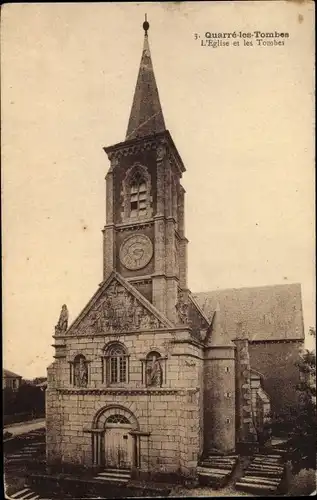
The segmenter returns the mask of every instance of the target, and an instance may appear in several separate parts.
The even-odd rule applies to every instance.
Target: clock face
[[[152,257],[153,253],[153,246],[151,240],[146,236],[141,234],[137,234],[129,237],[125,240],[123,242],[120,248],[120,252],[119,254],[121,263],[129,270],[135,270],[140,269],[146,266],[150,261]]]

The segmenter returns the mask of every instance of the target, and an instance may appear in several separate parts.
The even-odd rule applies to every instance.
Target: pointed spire
[[[138,76],[128,126],[126,136],[126,140],[128,140],[164,131],[165,129],[165,124],[154,74],[149,45],[148,38],[149,23],[145,14],[145,20],[143,24],[143,28],[145,32],[143,49]]]

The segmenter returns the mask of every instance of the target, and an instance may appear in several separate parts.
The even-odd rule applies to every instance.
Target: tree
[[[12,415],[21,413],[37,415],[43,415],[45,412],[45,392],[39,387],[25,383],[19,387],[17,391],[14,391],[10,388],[3,388],[3,397],[4,413],[7,415]]]
[[[302,354],[300,360],[297,364],[300,371],[300,382],[297,387],[300,402],[299,413],[295,423],[293,434],[291,439],[291,443],[295,450],[293,458],[293,465],[296,471],[303,469],[316,468],[316,425],[317,421],[316,414],[316,351],[310,351],[306,349]],[[312,326],[309,330],[309,334],[316,338],[316,331]]]
[[[4,389],[3,387],[3,402],[4,414],[7,415],[11,415],[17,412],[17,400],[16,393],[13,389],[9,387],[5,387]]]
[[[316,416],[316,352],[305,349],[301,352],[300,359],[296,364],[299,370],[300,376],[300,382],[295,388],[299,394],[299,404],[298,408],[290,408],[283,413],[275,414],[271,414],[271,420],[270,424],[273,436],[284,435],[289,437],[287,447],[293,450],[292,457],[293,472],[296,473],[303,469],[316,469],[316,425],[317,421]],[[309,328],[309,334],[316,337],[316,333],[315,328]]]

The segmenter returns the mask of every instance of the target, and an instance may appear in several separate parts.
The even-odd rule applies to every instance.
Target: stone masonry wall
[[[231,453],[235,451],[235,380],[235,367],[234,352],[230,349],[223,348],[217,350],[211,349],[206,354],[204,370],[204,453],[221,453],[219,454]]]
[[[249,344],[247,339],[236,339],[235,342],[237,348],[236,353],[236,373],[237,395],[237,441],[240,443],[255,443],[257,440],[257,436],[253,419],[251,393],[251,372],[249,350]]]
[[[67,355],[53,364],[55,383],[49,382],[47,391],[48,451],[49,461],[88,466],[92,466],[92,436],[87,430],[91,429],[94,417],[99,410],[110,405],[117,405],[131,411],[138,421],[140,430],[151,435],[141,437],[141,470],[145,472],[180,472],[184,474],[193,474],[201,451],[201,384],[202,362],[201,355],[197,346],[186,343],[174,343],[178,337],[186,337],[187,333],[161,331],[118,336],[113,335],[89,337],[65,337]],[[117,388],[102,383],[102,356],[104,347],[109,343],[117,340],[124,344],[129,354],[129,382]],[[158,351],[164,359],[163,364],[163,383],[161,388],[147,388],[142,380],[142,361],[151,350]],[[76,354],[83,354],[89,363],[89,378],[87,387],[78,389],[71,384],[70,375],[70,366]]]
[[[296,390],[296,386],[299,382],[299,371],[296,365],[300,357],[299,353],[303,343],[301,342],[250,342],[249,347],[251,367],[259,371],[263,376],[263,387],[270,397],[271,406],[271,410],[276,413],[286,412],[299,406],[298,395]]]

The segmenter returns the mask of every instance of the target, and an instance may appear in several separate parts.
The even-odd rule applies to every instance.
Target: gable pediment
[[[97,292],[68,330],[67,333],[72,335],[81,334],[93,335],[97,334],[122,333],[132,331],[153,330],[172,327],[171,323],[141,294],[129,283],[117,273],[112,273],[106,281]]]

